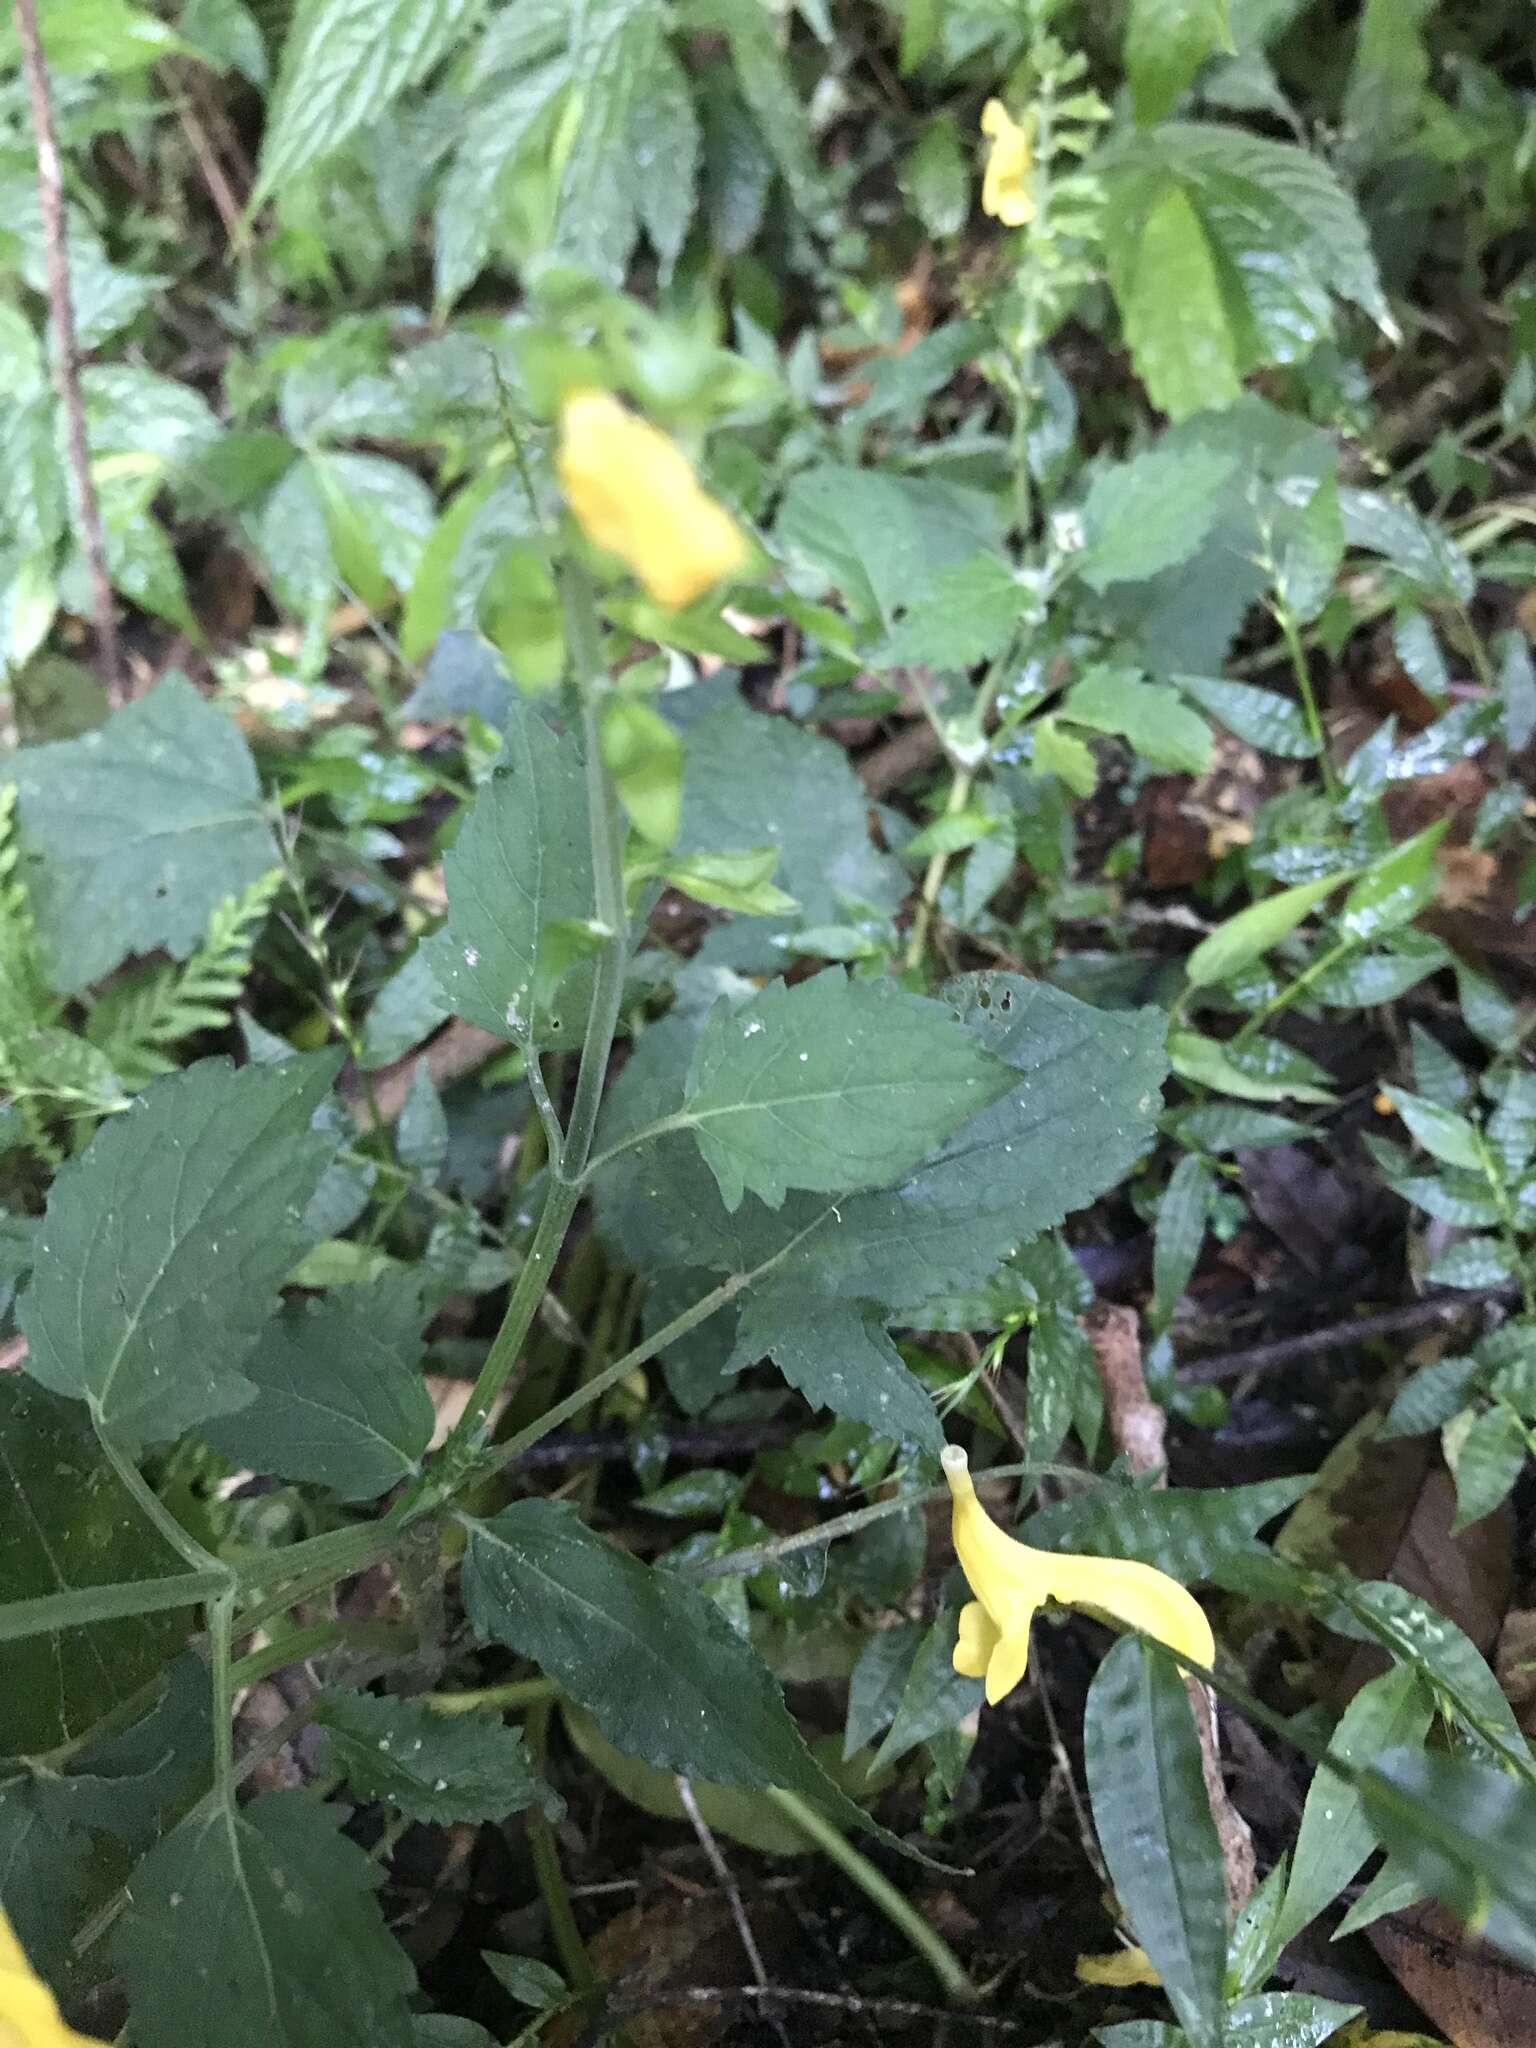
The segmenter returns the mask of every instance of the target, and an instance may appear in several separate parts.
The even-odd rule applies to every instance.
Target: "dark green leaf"
[[[1196,1266],[1205,1237],[1208,1215],[1216,1184],[1208,1167],[1194,1154],[1185,1154],[1176,1165],[1158,1207],[1153,1254],[1154,1295],[1150,1313],[1154,1328],[1160,1331],[1171,1321]]]
[[[1494,1510],[1509,1495],[1524,1468],[1527,1451],[1526,1433],[1517,1414],[1501,1404],[1469,1417],[1461,1429],[1454,1422],[1444,1431],[1443,1446],[1456,1483],[1457,1513],[1452,1533],[1458,1532]]]
[[[1319,745],[1308,730],[1300,705],[1276,692],[1225,679],[1180,675],[1171,678],[1179,688],[1234,735],[1262,751],[1284,758],[1307,759],[1317,755]]]
[[[156,1578],[176,1570],[177,1561],[107,1465],[83,1412],[16,1373],[0,1374],[0,1549],[7,1602],[141,1577]],[[188,1614],[171,1612],[34,1637],[4,1650],[7,1683],[0,1694],[0,1754],[44,1754],[81,1734],[149,1679],[186,1634]]]
[[[241,1370],[257,1391],[248,1406],[204,1424],[203,1436],[233,1462],[286,1480],[324,1485],[346,1500],[372,1499],[415,1471],[433,1431],[433,1407],[421,1374],[422,1329],[427,1317],[416,1272],[405,1267],[388,1272],[367,1288],[338,1288],[322,1300],[296,1301],[266,1327]]]
[[[129,955],[162,948],[181,960],[203,939],[211,912],[273,869],[277,851],[262,809],[255,767],[236,724],[204,700],[184,677],[172,674],[90,734],[14,755],[2,772],[17,785],[26,885],[57,989],[71,994],[103,976]]]
[[[1501,1771],[1460,1758],[1404,1746],[1377,1756],[1362,1785],[1365,1808],[1379,1838],[1406,1873],[1449,1907],[1474,1931],[1530,1967],[1536,1965],[1536,1788]]]
[[[1094,590],[1101,591],[1113,583],[1142,580],[1192,557],[1206,539],[1217,515],[1219,489],[1235,471],[1235,457],[1223,449],[1193,445],[1153,447],[1127,461],[1110,465],[1097,472],[1082,509],[1084,545],[1077,559],[1078,572]]]
[[[848,1708],[842,1754],[846,1761],[891,1725],[904,1692],[913,1663],[926,1632],[921,1622],[910,1621],[874,1631],[865,1642],[850,1680]]]
[[[940,570],[996,548],[1000,536],[996,508],[983,494],[950,484],[881,471],[827,466],[802,473],[790,484],[779,510],[776,532],[781,549],[819,569],[858,613],[891,626],[900,612],[922,600]]]
[[[1190,1699],[1174,1666],[1137,1637],[1124,1637],[1110,1649],[1089,1689],[1084,1726],[1084,1760],[1096,1829],[1113,1884],[1133,1930],[1155,1967],[1184,2029],[1197,2048],[1220,2048],[1223,2038],[1226,1896],[1221,1850],[1207,1798]]]
[[[790,1188],[824,1192],[882,1186],[912,1168],[936,1145],[1013,1087],[1012,1069],[989,1057],[942,1003],[897,992],[889,982],[851,981],[834,968],[794,986],[779,981],[735,1011],[722,1002],[712,1012],[693,1052],[682,1113],[717,1181],[727,1209],[734,1212],[747,1190],[777,1209]]]
[[[417,1060],[396,1129],[396,1150],[401,1163],[414,1169],[430,1181],[435,1180],[447,1156],[449,1137],[447,1120],[431,1074],[427,1058]]]
[[[144,2048],[407,2048],[411,2038],[407,1999],[415,1984],[412,1966],[387,1929],[374,1894],[384,1870],[338,1831],[344,1812],[295,1791],[261,1798],[237,1811],[220,1806],[193,1815],[157,1846],[135,1872],[128,1906],[113,1934],[113,1954],[128,1981],[135,2039]]]
[[[1304,1497],[1312,1482],[1307,1474],[1282,1479],[1211,1489],[1153,1489],[1105,1479],[1092,1489],[1036,1510],[1019,1529],[1022,1540],[1036,1547],[1134,1559],[1151,1564],[1186,1583],[1206,1578],[1231,1556],[1251,1551],[1257,1531]]]
[[[732,1372],[766,1355],[813,1406],[830,1409],[835,1415],[864,1423],[877,1435],[916,1444],[936,1455],[943,1445],[943,1434],[926,1392],[907,1368],[884,1328],[883,1312],[867,1304],[807,1295],[801,1288],[772,1286],[747,1296],[734,1346],[723,1370]]]
[[[1210,767],[1213,739],[1206,721],[1188,707],[1171,686],[1149,684],[1124,671],[1100,665],[1089,669],[1068,691],[1060,706],[1060,716],[1066,721],[1126,738],[1136,751],[1157,764],[1179,772],[1202,774]]]
[[[1350,1884],[1377,1843],[1358,1785],[1320,1764],[1309,1788],[1275,1941],[1276,1953],[1294,1938]],[[1328,1750],[1357,1771],[1373,1762],[1382,1750],[1421,1743],[1432,1713],[1417,1673],[1399,1666],[1366,1683],[1350,1703],[1331,1738]]]
[[[321,1701],[318,1719],[329,1735],[332,1760],[360,1799],[390,1804],[409,1819],[442,1823],[499,1820],[537,1803],[556,1819],[562,1806],[537,1775],[524,1749],[522,1731],[487,1713],[441,1714],[421,1701],[352,1691],[328,1691]]]
[[[877,1770],[890,1765],[933,1736],[955,1732],[968,1717],[978,1712],[985,1696],[983,1681],[958,1674],[952,1665],[957,1631],[956,1609],[943,1608],[922,1637],[904,1682],[890,1729],[870,1768]]]
[[[585,780],[578,748],[570,736],[558,737],[533,707],[520,698],[513,706],[502,757],[470,808],[444,869],[450,910],[446,926],[420,949],[428,970],[460,1016],[501,1037],[552,1046],[578,1045],[590,1001],[592,960],[578,960],[563,976],[550,944],[551,926],[593,918],[594,900]]]
[[[311,1127],[339,1064],[340,1054],[325,1053],[236,1070],[226,1059],[211,1059],[153,1083],[125,1112],[102,1127],[84,1154],[60,1173],[51,1191],[35,1269],[19,1311],[30,1349],[26,1369],[51,1390],[88,1402],[100,1426],[128,1441],[159,1441],[246,1403],[253,1391],[240,1369],[278,1305],[278,1289],[307,1245],[303,1212],[336,1145]]]

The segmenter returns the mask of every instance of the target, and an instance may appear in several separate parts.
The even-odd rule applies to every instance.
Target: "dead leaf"
[[[1536,1974],[1468,1934],[1441,1908],[1427,1904],[1380,1921],[1367,1931],[1373,1944],[1398,1981],[1444,2033],[1453,2048],[1517,2048],[1536,2039]]]

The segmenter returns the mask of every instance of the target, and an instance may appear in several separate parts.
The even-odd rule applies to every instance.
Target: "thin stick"
[[[1167,1486],[1166,1413],[1152,1398],[1146,1386],[1136,1310],[1115,1304],[1097,1304],[1083,1320],[1104,1394],[1106,1422],[1112,1442],[1124,1453],[1134,1475],[1154,1475],[1155,1486]],[[1230,1800],[1221,1769],[1214,1694],[1195,1676],[1185,1677],[1199,1743],[1207,1799],[1220,1844],[1230,1912],[1235,1920],[1256,1887],[1256,1863],[1250,1828]]]
[[[700,1808],[691,1781],[680,1772],[675,1779],[677,1790],[694,1831],[717,1882],[726,1897],[755,1985],[766,1988],[768,1978],[739,1887]],[[771,2010],[765,2015],[784,2047],[790,2048],[783,2021]]]
[[[1345,1319],[1322,1328],[1185,1363],[1179,1367],[1179,1379],[1186,1384],[1222,1383],[1242,1379],[1250,1373],[1265,1372],[1295,1361],[1354,1346],[1375,1337],[1398,1334],[1451,1320],[1492,1303],[1513,1303],[1519,1293],[1513,1282],[1440,1294],[1398,1308]]]
[[[37,23],[36,0],[14,0],[14,17],[28,91],[35,144],[49,302],[55,345],[55,382],[65,418],[68,461],[76,491],[83,547],[91,586],[100,659],[109,703],[116,708],[125,701],[104,532],[91,469],[80,377],[79,354],[69,273],[63,180],[48,77]]]
[[[863,1997],[853,1994],[774,1985],[722,1987],[692,1986],[630,2002],[616,2000],[610,2009],[611,2015],[636,2016],[643,2012],[729,2005],[745,2001],[757,2006],[771,2000],[832,2012],[869,2015],[890,2020],[926,2021],[932,2025],[950,2022],[977,2032],[1011,2037],[1032,2031],[1024,2022],[974,2013],[953,2014],[915,2001],[887,1996]]]

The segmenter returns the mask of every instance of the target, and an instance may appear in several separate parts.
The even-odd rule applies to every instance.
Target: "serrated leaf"
[[[387,1803],[412,1820],[443,1823],[499,1820],[540,1803],[552,1819],[560,1817],[561,1803],[538,1776],[524,1748],[522,1731],[487,1713],[442,1714],[418,1700],[333,1689],[324,1695],[316,1718],[329,1734],[331,1757],[360,1799]]]
[[[1226,1896],[1221,1850],[1207,1798],[1190,1699],[1173,1665],[1134,1636],[1118,1640],[1103,1661],[1089,1690],[1084,1723],[1084,1760],[1095,1825],[1111,1879],[1134,1933],[1158,1972],[1183,2028],[1197,2048],[1219,2048],[1223,2040]]]
[[[1278,693],[1222,678],[1210,678],[1179,674],[1172,678],[1176,686],[1237,737],[1260,750],[1283,758],[1306,759],[1315,757],[1320,747],[1308,730],[1300,705]]]
[[[444,928],[420,948],[426,967],[458,1015],[505,1039],[561,1047],[579,1044],[591,994],[592,961],[578,959],[563,976],[549,946],[552,926],[593,920],[595,905],[584,772],[574,738],[556,735],[536,710],[520,698],[513,705],[501,758],[469,810],[444,867],[450,914]]]
[[[723,1370],[730,1372],[769,1355],[787,1380],[812,1403],[843,1418],[863,1422],[877,1435],[919,1445],[936,1455],[944,1441],[932,1403],[885,1332],[881,1312],[867,1304],[810,1296],[795,1288],[771,1289],[747,1296],[735,1344]]]
[[[1451,1909],[1475,1932],[1529,1966],[1536,1966],[1536,1788],[1501,1771],[1461,1758],[1404,1746],[1378,1756],[1362,1782],[1365,1806],[1377,1835],[1402,1870]]]
[[[80,1408],[45,1391],[20,1373],[0,1374],[0,1543],[6,1601],[27,1599],[99,1584],[163,1576],[178,1569],[177,1560],[111,1471]],[[5,1650],[6,1685],[0,1693],[0,1755],[44,1754],[79,1736],[149,1679],[185,1636],[189,1616],[175,1612],[141,1616],[11,1643]]]
[[[431,1035],[452,1012],[419,948],[383,985],[367,1011],[362,1028],[362,1066],[371,1071],[389,1064]]]
[[[570,52],[571,73],[579,96],[580,120],[564,168],[557,209],[556,246],[558,253],[618,285],[639,230],[638,187],[652,172],[652,161],[638,166],[631,146],[631,131],[644,121],[643,101],[653,81],[664,78],[671,59],[665,40],[665,16],[657,0],[601,0],[577,14]],[[681,131],[678,169],[691,203],[691,181],[698,158],[697,122]]]
[[[1084,544],[1077,561],[1078,574],[1097,592],[1116,582],[1139,581],[1191,558],[1207,538],[1218,513],[1218,492],[1236,470],[1236,457],[1218,448],[1193,445],[1180,447],[1155,446],[1125,462],[1110,465],[1097,473],[1082,509]]]
[[[425,1310],[416,1273],[408,1267],[387,1272],[366,1289],[342,1289],[320,1300],[294,1302],[266,1327],[241,1368],[256,1397],[236,1412],[205,1423],[203,1437],[235,1463],[288,1481],[321,1484],[346,1500],[371,1500],[417,1470],[433,1429],[434,1413],[420,1368]]]
[[[311,1126],[340,1063],[340,1054],[323,1053],[240,1070],[218,1057],[152,1083],[127,1111],[101,1127],[84,1154],[61,1171],[51,1189],[34,1271],[18,1314],[29,1343],[28,1372],[51,1390],[88,1402],[98,1425],[126,1441],[161,1441],[251,1400],[253,1388],[240,1369],[278,1305],[278,1290],[307,1244],[303,1215],[337,1143]]]
[[[890,1726],[903,1695],[909,1673],[926,1631],[920,1621],[905,1621],[869,1634],[851,1676],[843,1748],[845,1762]]]
[[[1209,726],[1199,714],[1191,710],[1172,687],[1149,684],[1124,671],[1098,665],[1088,671],[1069,689],[1058,710],[1061,718],[1096,731],[1123,736],[1145,758],[1179,773],[1202,774],[1210,767],[1213,741]]]
[[[113,1934],[112,1954],[128,1980],[134,2039],[145,2048],[410,2048],[409,1999],[415,1980],[410,1962],[388,1932],[374,1894],[385,1873],[339,1830],[344,1812],[298,1792],[281,1792],[236,1810],[219,1805],[189,1817],[154,1849],[135,1872],[126,1910]]]
[[[1018,626],[1024,593],[1010,564],[998,554],[982,553],[939,569],[928,591],[908,608],[892,634],[888,649],[870,663],[876,668],[923,666],[944,670],[966,669],[1003,653]]]
[[[1277,1954],[1349,1885],[1377,1843],[1358,1785],[1331,1770],[1320,1763],[1308,1791],[1274,1943]],[[1329,1741],[1329,1751],[1357,1770],[1372,1762],[1383,1749],[1420,1743],[1428,1727],[1432,1712],[1417,1673],[1400,1666],[1367,1682],[1351,1701]]]
[[[926,478],[828,465],[800,473],[786,490],[775,525],[780,550],[819,569],[841,591],[855,613],[891,628],[900,612],[922,601],[943,569],[968,561],[981,552],[996,552],[1002,534],[994,501],[977,491]]]
[[[1231,1557],[1251,1551],[1258,1530],[1303,1498],[1312,1483],[1308,1474],[1245,1485],[1205,1489],[1152,1489],[1104,1479],[1093,1489],[1039,1509],[1022,1524],[1018,1534],[1025,1543],[1048,1549],[1138,1560],[1155,1566],[1184,1583],[1210,1578]]]
[[[250,203],[252,210],[322,157],[335,151],[364,125],[380,122],[403,91],[423,79],[453,46],[480,11],[484,0],[300,0],[287,35],[268,112],[257,179]]]
[[[877,1302],[917,1324],[931,1302],[986,1282],[1006,1255],[1117,1180],[1149,1141],[1165,1068],[1160,1013],[1101,1013],[1054,988],[1022,976],[979,974],[947,984],[941,994],[986,1050],[1009,1064],[1020,1078],[1013,1092],[967,1123],[897,1189],[841,1197],[833,1203],[798,1194],[773,1213],[748,1196],[734,1216],[728,1214],[691,1138],[681,1132],[613,1162],[598,1179],[599,1210],[605,1229],[643,1270],[681,1266],[740,1273],[776,1256],[776,1283],[802,1283],[810,1293]],[[670,1021],[651,1028],[609,1098],[599,1142],[602,1146],[677,1108],[688,1038]]]
[[[1162,185],[1140,219],[1128,223],[1124,232],[1113,232],[1117,214],[1112,208],[1108,255],[1110,282],[1119,307],[1127,344],[1151,401],[1178,422],[1207,407],[1218,408],[1237,399],[1241,391],[1237,349],[1229,322],[1213,250],[1195,206],[1178,184]]]
[[[738,1010],[721,1003],[710,1013],[691,1061],[681,1118],[694,1133],[728,1210],[735,1211],[747,1190],[777,1209],[790,1189],[832,1192],[887,1185],[1015,1084],[1011,1070],[988,1056],[940,1002],[900,993],[887,983],[849,981],[835,968],[794,986],[778,981]]]
[[[528,1656],[591,1714],[614,1745],[656,1766],[717,1783],[796,1790],[847,1819],[868,1823],[817,1766],[789,1714],[771,1673],[713,1602],[675,1576],[650,1568],[591,1533],[568,1503],[527,1499],[471,1527],[463,1572],[465,1608],[475,1630]]]
[[[83,737],[22,751],[0,769],[17,786],[24,880],[57,990],[73,994],[104,975],[129,955],[162,948],[181,960],[194,951],[215,908],[269,872],[277,857],[251,756],[235,722],[207,703],[184,677],[172,674]]]
[[[515,68],[481,94],[462,124],[434,214],[436,300],[440,307],[450,307],[471,285],[490,259],[494,240],[499,187],[543,117],[555,106],[571,78],[568,56],[562,48],[558,54],[542,52],[543,61],[530,61],[527,68]]]

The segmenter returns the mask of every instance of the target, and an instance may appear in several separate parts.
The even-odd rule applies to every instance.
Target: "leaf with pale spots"
[[[407,2048],[412,2038],[408,1999],[414,1988],[413,1966],[390,1935],[375,1896],[384,1869],[338,1831],[344,1813],[297,1792],[283,1792],[236,1810],[219,1804],[196,1811],[156,1847],[135,1872],[113,1944],[114,1958],[127,1980],[135,2048]]]
[[[734,1348],[724,1369],[729,1372],[769,1355],[788,1382],[813,1403],[839,1416],[866,1424],[878,1436],[917,1444],[937,1455],[944,1437],[927,1394],[908,1369],[886,1331],[882,1312],[869,1304],[811,1296],[796,1287],[783,1287],[748,1296]]]
[[[930,1149],[1016,1085],[1012,1070],[989,1056],[941,1003],[901,993],[888,982],[857,982],[832,969],[794,987],[778,981],[737,1010],[721,1002],[711,1013],[693,1054],[682,1111],[717,1182],[727,1210],[736,1211],[746,1190],[776,1209],[790,1188],[826,1192],[884,1186],[917,1164]]]
[[[558,929],[588,924],[596,912],[582,756],[572,735],[557,735],[526,699],[512,704],[502,755],[470,808],[444,867],[449,910],[446,926],[422,946],[419,956],[457,1015],[502,1038],[547,1047],[579,1046],[591,997],[593,957],[555,942]]]
[[[551,1819],[559,1819],[564,1805],[539,1778],[524,1748],[522,1733],[490,1712],[440,1713],[422,1701],[335,1690],[324,1695],[317,1719],[329,1734],[332,1763],[344,1773],[359,1799],[386,1802],[411,1820],[442,1823],[499,1820],[539,1803]]]
[[[32,1278],[18,1316],[29,1343],[27,1371],[56,1393],[87,1401],[99,1425],[125,1441],[158,1442],[249,1402],[254,1390],[240,1369],[280,1302],[278,1290],[309,1243],[303,1213],[337,1147],[337,1138],[313,1127],[342,1055],[328,1051],[240,1069],[219,1057],[152,1083],[127,1111],[105,1123],[84,1153],[59,1174],[51,1191]]]

